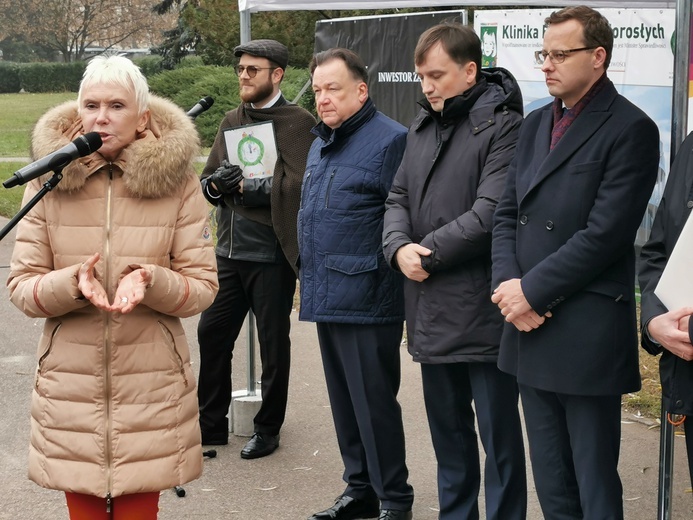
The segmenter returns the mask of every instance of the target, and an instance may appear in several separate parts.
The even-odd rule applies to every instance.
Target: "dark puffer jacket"
[[[407,129],[380,113],[369,98],[360,110],[334,131],[322,123],[313,130],[318,137],[310,149],[303,183],[301,205],[298,216],[301,302],[300,319],[305,321],[362,324],[380,324],[401,322],[404,318],[402,275],[390,269],[384,259],[381,246],[385,201],[404,150]]]
[[[513,156],[522,120],[522,100],[519,88],[511,74],[503,69],[484,69],[481,79],[465,93],[447,100],[441,113],[434,112],[426,101],[420,102],[423,108],[412,124],[408,135],[406,151],[388,199],[383,238],[385,257],[397,269],[395,254],[400,247],[413,242],[433,250],[431,257],[422,257],[422,265],[431,275],[423,282],[405,281],[405,301],[409,352],[416,361],[427,363],[477,362],[496,362],[503,325],[502,316],[490,299],[491,265],[491,234],[495,208],[504,188],[506,170]]]

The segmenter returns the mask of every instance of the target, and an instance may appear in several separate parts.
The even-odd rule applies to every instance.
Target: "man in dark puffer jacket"
[[[518,407],[518,388],[514,377],[500,371],[496,365],[504,320],[490,300],[491,233],[494,210],[502,192],[507,169],[515,150],[522,117],[522,98],[515,79],[505,69],[480,69],[481,45],[478,36],[466,26],[445,23],[427,30],[420,38],[415,53],[415,63],[426,99],[421,102],[422,110],[410,128],[404,158],[397,173],[386,206],[384,242],[385,257],[408,278],[405,282],[405,305],[409,352],[421,366],[424,396],[438,467],[440,520],[478,518],[480,467],[472,404],[473,400],[487,457],[484,474],[487,520],[520,520],[526,518],[526,482],[524,453]]]

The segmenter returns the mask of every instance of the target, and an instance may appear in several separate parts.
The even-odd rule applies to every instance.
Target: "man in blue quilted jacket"
[[[413,489],[408,483],[401,410],[396,398],[400,383],[400,352],[404,315],[401,274],[394,272],[385,262],[381,246],[385,201],[405,148],[406,128],[377,111],[368,94],[367,73],[361,58],[347,49],[335,48],[316,54],[310,66],[317,110],[322,122],[312,130],[318,136],[309,152],[298,219],[301,303],[300,320],[317,322],[317,330],[337,439],[345,468],[343,477],[348,485],[332,506],[311,516],[309,520],[375,518],[391,520],[412,519]]]

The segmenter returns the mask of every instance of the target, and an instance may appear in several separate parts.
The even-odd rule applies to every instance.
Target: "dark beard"
[[[243,102],[249,103],[256,104],[260,103],[264,101],[268,101],[272,96],[273,92],[273,85],[270,79],[268,78],[267,82],[263,84],[257,86],[255,90],[252,94],[245,94],[241,93],[241,98]]]

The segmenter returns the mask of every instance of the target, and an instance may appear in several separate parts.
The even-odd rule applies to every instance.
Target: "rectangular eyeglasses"
[[[592,50],[598,47],[584,47],[580,48],[576,48],[572,49],[560,50],[544,51],[546,50],[535,51],[534,55],[536,64],[543,65],[547,57],[552,63],[557,64],[563,63],[570,53],[581,51]]]

